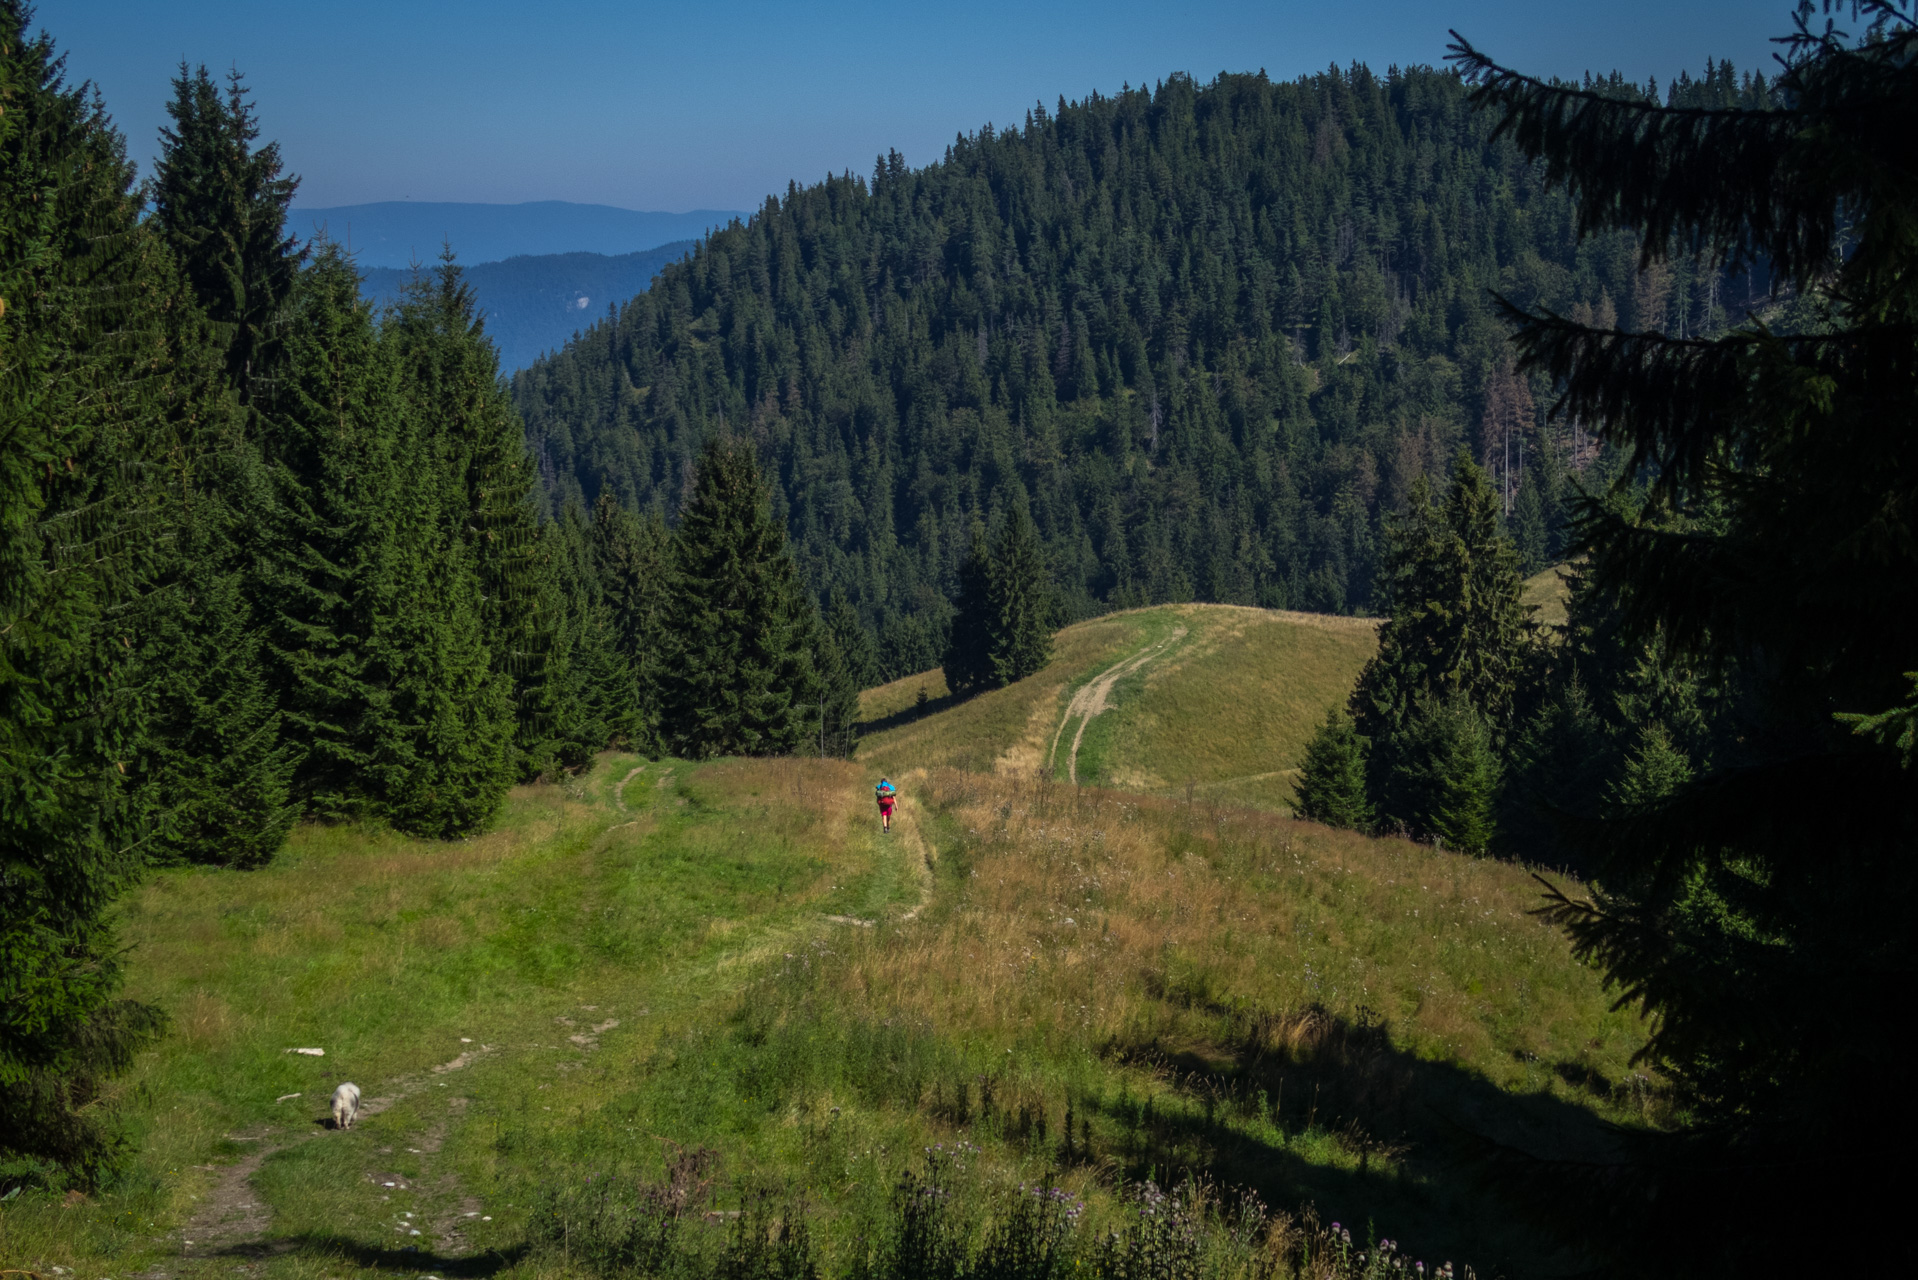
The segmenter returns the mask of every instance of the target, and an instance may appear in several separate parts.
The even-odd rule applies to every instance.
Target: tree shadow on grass
[[[246,1246],[220,1251],[237,1256],[290,1255],[348,1263],[361,1267],[431,1274],[449,1280],[484,1280],[517,1266],[529,1252],[525,1243],[469,1255],[445,1256],[426,1249],[393,1248],[370,1244],[334,1233],[314,1232],[276,1238],[259,1246]]]
[[[1572,1275],[1588,1270],[1592,1263],[1528,1222],[1488,1188],[1479,1159],[1490,1146],[1547,1159],[1607,1163],[1620,1157],[1617,1128],[1590,1109],[1540,1090],[1516,1094],[1457,1064],[1425,1060],[1393,1046],[1386,1023],[1365,1011],[1346,1019],[1317,1006],[1286,1015],[1254,1014],[1196,1001],[1237,1025],[1230,1044],[1111,1043],[1104,1056],[1153,1068],[1169,1082],[1178,1098],[1171,1106],[1128,1096],[1084,1100],[1087,1110],[1109,1118],[1095,1144],[1101,1157],[1116,1160],[1129,1178],[1169,1182],[1190,1174],[1249,1188],[1276,1208],[1315,1204],[1322,1218],[1340,1220],[1359,1238],[1366,1223],[1403,1243],[1413,1256],[1471,1264],[1479,1275]],[[1540,1071],[1576,1077],[1575,1064],[1559,1063]],[[1588,1073],[1578,1082],[1597,1094],[1604,1081]]]
[[[858,723],[855,727],[861,736],[874,734],[909,724],[957,705],[964,700],[958,695],[949,692],[936,698],[930,698],[924,703],[912,705],[884,717]]]

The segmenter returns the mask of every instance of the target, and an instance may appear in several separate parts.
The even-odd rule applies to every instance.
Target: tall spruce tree
[[[814,636],[816,612],[801,586],[781,528],[773,519],[756,460],[746,444],[716,437],[701,455],[694,490],[674,540],[669,632],[673,646],[663,692],[666,738],[676,752],[690,757],[783,754],[802,749],[817,721],[821,685],[805,646]]]
[[[401,830],[441,838],[473,834],[492,819],[513,779],[511,749],[513,726],[510,679],[493,667],[474,556],[455,520],[465,512],[464,469],[444,418],[407,378],[400,377],[394,389],[395,402],[381,418],[393,420],[393,462],[385,504],[391,527],[367,532],[389,540],[390,593],[383,594],[367,651],[384,686],[374,725],[378,740],[367,771],[378,787],[379,812]],[[397,326],[390,324],[382,335],[382,348],[399,342]],[[397,370],[404,367],[403,354],[386,356]]]
[[[1043,547],[1027,514],[1016,504],[1010,508],[993,555],[987,595],[988,651],[993,683],[1003,686],[1040,671],[1050,658],[1055,602]]]
[[[1899,1236],[1864,1226],[1900,1219],[1905,1155],[1918,1131],[1913,1059],[1885,1031],[1884,1010],[1902,1007],[1917,960],[1908,904],[1918,880],[1918,786],[1890,728],[1908,713],[1918,645],[1918,389],[1918,165],[1918,32],[1910,3],[1864,0],[1850,11],[1867,25],[1862,40],[1800,24],[1767,108],[1657,106],[1523,77],[1461,44],[1456,54],[1502,131],[1571,190],[1585,234],[1636,231],[1645,267],[1702,254],[1771,284],[1764,311],[1716,338],[1617,329],[1510,307],[1522,363],[1560,385],[1558,412],[1597,425],[1651,484],[1649,501],[1587,506],[1580,531],[1595,589],[1615,605],[1622,637],[1736,678],[1747,688],[1734,750],[1699,767],[1642,742],[1626,814],[1581,828],[1602,887],[1588,900],[1556,896],[1550,914],[1652,1027],[1646,1054],[1678,1085],[1685,1121],[1670,1131],[1623,1134],[1615,1163],[1567,1168],[1503,1150],[1496,1161],[1514,1195],[1580,1236],[1620,1274],[1705,1276],[1826,1267],[1835,1250],[1862,1270],[1903,1255]]]
[[[251,866],[273,857],[298,813],[289,793],[298,753],[284,738],[255,609],[247,528],[272,523],[273,497],[246,414],[219,408],[197,423],[183,450],[183,513],[168,571],[142,605],[142,657],[152,675],[145,757],[160,818],[152,857]],[[267,374],[276,317],[293,284],[301,254],[284,231],[285,211],[297,180],[281,177],[276,147],[252,148],[258,132],[237,74],[224,100],[202,68],[194,75],[182,68],[169,109],[175,128],[163,131],[156,177],[144,191],[155,207],[148,225],[166,242],[191,293],[213,320],[222,377],[244,403]]]
[[[1515,552],[1498,527],[1498,500],[1481,469],[1461,450],[1444,503],[1434,503],[1423,476],[1412,487],[1407,508],[1393,523],[1387,560],[1392,613],[1381,630],[1379,651],[1362,673],[1350,703],[1355,725],[1372,744],[1369,762],[1371,797],[1380,817],[1426,835],[1436,834],[1442,788],[1435,790],[1433,770],[1446,761],[1477,767],[1476,757],[1447,749],[1434,755],[1434,744],[1458,741],[1459,716],[1454,697],[1481,719],[1497,747],[1509,726],[1530,631],[1520,600],[1521,586]],[[1482,778],[1457,778],[1457,785],[1477,787]]]
[[[300,811],[291,790],[299,753],[285,737],[263,650],[263,637],[249,592],[241,523],[271,503],[256,453],[238,434],[230,415],[215,410],[219,440],[203,425],[188,439],[206,447],[180,477],[181,507],[171,553],[152,590],[134,608],[149,709],[143,738],[142,769],[157,816],[149,856],[155,862],[197,862],[228,866],[258,866],[277,854]]]
[[[177,456],[183,422],[205,412],[193,377],[176,377],[201,327],[164,251],[140,225],[123,144],[89,94],[65,87],[51,42],[28,34],[20,0],[0,0],[0,370],[0,695],[0,1157],[61,1165],[82,1186],[97,1182],[110,1169],[117,1147],[101,1101],[105,1083],[164,1022],[159,1011],[118,998],[121,957],[107,909],[139,873],[152,816],[137,784],[144,698],[130,603],[146,589],[176,513],[167,461]]]
[[[516,777],[531,778],[561,763],[576,766],[603,742],[580,747],[579,702],[567,646],[566,600],[555,580],[564,563],[543,534],[533,493],[537,477],[521,426],[500,382],[497,353],[487,336],[472,288],[449,250],[435,269],[409,284],[390,323],[401,391],[431,425],[436,449],[454,482],[446,493],[447,517],[465,545],[479,582],[481,620],[493,670],[510,680],[515,721],[511,768]]]
[[[958,570],[958,594],[942,662],[945,681],[951,693],[966,697],[996,684],[992,658],[991,593],[994,568],[982,525],[973,525],[968,551]]]
[[[670,537],[656,513],[639,518],[608,492],[603,492],[594,508],[591,535],[594,569],[610,622],[613,644],[631,672],[635,699],[626,730],[635,749],[651,752],[659,750],[660,698],[669,601]]]
[[[359,292],[358,274],[338,247],[325,244],[298,283],[287,332],[285,373],[265,413],[265,450],[275,492],[274,526],[257,531],[255,552],[270,663],[289,738],[301,753],[295,792],[307,812],[328,818],[375,812],[387,785],[371,772],[392,718],[391,675],[380,662],[392,650],[381,632],[400,604],[398,470],[399,407],[390,360]]]
[[[422,777],[409,782],[409,815],[395,819],[413,830],[446,834],[471,832],[487,820],[520,770],[515,751],[515,680],[501,652],[513,643],[516,624],[489,596],[489,566],[499,556],[500,524],[510,532],[512,508],[499,513],[488,489],[486,456],[499,448],[499,436],[518,431],[498,384],[497,359],[461,270],[448,251],[435,271],[408,284],[380,331],[396,370],[396,389],[405,412],[399,498],[414,530],[402,537],[402,562],[419,587],[413,594],[429,643],[430,662],[411,654],[406,665],[416,735],[422,736]],[[519,515],[530,519],[531,508],[520,494]]]
[[[173,126],[161,130],[161,150],[147,194],[152,203],[154,224],[176,257],[202,308],[225,332],[228,376],[244,402],[253,399],[255,379],[267,373],[277,313],[289,298],[304,252],[286,230],[287,212],[300,180],[284,173],[277,142],[255,147],[260,132],[240,72],[230,71],[224,94],[201,66],[190,71],[183,62],[167,109]]]

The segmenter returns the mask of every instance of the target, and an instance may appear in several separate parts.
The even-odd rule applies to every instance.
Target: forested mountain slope
[[[1629,233],[1577,240],[1571,204],[1503,142],[1449,72],[1350,69],[1280,84],[1254,74],[1166,83],[1031,113],[1024,128],[958,138],[941,162],[913,171],[892,153],[868,181],[847,174],[769,201],[748,223],[722,229],[613,318],[516,378],[514,391],[554,503],[595,501],[601,492],[672,515],[703,438],[722,429],[751,435],[772,469],[780,507],[815,589],[843,591],[879,636],[882,669],[893,676],[935,665],[953,576],[974,521],[1029,503],[1070,618],[1124,605],[1196,599],[1345,613],[1376,608],[1380,521],[1421,473],[1441,470],[1461,440],[1493,464],[1520,548],[1534,569],[1552,555],[1564,474],[1595,456],[1577,427],[1543,428],[1538,392],[1513,375],[1491,291],[1607,325],[1700,329],[1741,308],[1750,290],[1679,260],[1641,275]],[[1766,86],[1721,64],[1706,81],[1680,86],[1690,101],[1762,97]]]

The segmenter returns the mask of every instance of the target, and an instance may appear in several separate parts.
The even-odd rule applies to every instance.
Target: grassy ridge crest
[[[883,768],[944,765],[978,771],[1039,773],[1078,781],[1159,795],[1196,794],[1223,803],[1285,809],[1292,801],[1292,779],[1312,730],[1330,707],[1343,704],[1361,668],[1376,649],[1377,621],[1229,605],[1179,604],[1122,611],[1068,627],[1058,633],[1049,667],[1027,680],[959,703],[951,698],[938,671],[921,673],[866,692],[861,703],[867,726],[859,757]],[[1088,719],[1074,698],[1105,676],[1117,676]]]

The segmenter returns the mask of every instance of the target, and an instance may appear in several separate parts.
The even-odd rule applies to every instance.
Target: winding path
[[[1141,668],[1189,633],[1182,624],[1155,643],[1113,665],[1075,691],[1058,726],[1047,760],[1048,770],[1054,767],[1060,742],[1066,729],[1077,718],[1078,725],[1070,744],[1068,760],[1069,780],[1077,784],[1076,761],[1086,728],[1096,716],[1111,708],[1110,695],[1119,680]]]

